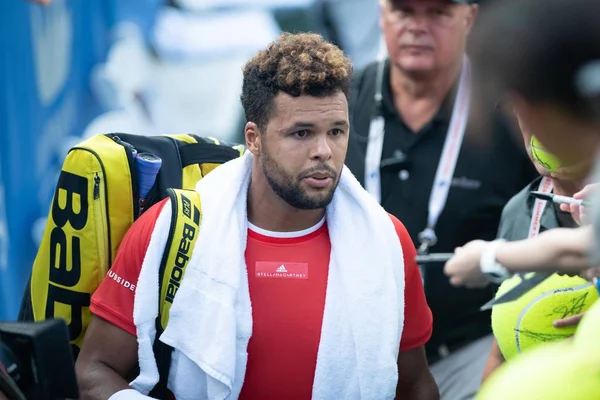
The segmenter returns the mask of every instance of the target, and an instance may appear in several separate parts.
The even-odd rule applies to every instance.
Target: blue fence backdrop
[[[81,133],[87,123],[100,112],[90,92],[89,74],[95,64],[104,60],[110,44],[110,30],[118,20],[124,18],[135,19],[147,30],[160,0],[138,0],[134,2],[113,0],[54,0],[48,8],[23,0],[4,0],[0,6],[0,320],[10,320],[16,318],[23,290],[27,281],[36,250],[35,237],[35,222],[47,214],[60,166],[68,147]]]

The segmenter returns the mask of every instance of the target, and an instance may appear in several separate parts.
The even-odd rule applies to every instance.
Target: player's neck
[[[271,188],[263,177],[255,177],[253,172],[253,179],[250,185],[248,193],[247,209],[249,222],[260,228],[275,232],[293,232],[308,229],[316,225],[324,217],[325,209],[309,210],[301,210],[293,207],[279,197]]]

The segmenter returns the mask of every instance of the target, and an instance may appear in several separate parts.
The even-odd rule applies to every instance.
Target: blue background
[[[153,0],[120,1],[116,0],[54,0],[50,6],[45,7],[22,0],[4,0],[0,6],[0,320],[16,319],[23,291],[29,275],[37,247],[32,232],[34,222],[47,214],[60,167],[67,148],[82,132],[87,123],[101,111],[92,96],[89,85],[90,72],[94,65],[104,60],[110,44],[110,30],[120,19],[133,19],[148,30],[161,1]]]

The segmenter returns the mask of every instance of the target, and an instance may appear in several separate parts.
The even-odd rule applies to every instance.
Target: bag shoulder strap
[[[183,278],[188,263],[191,257],[199,232],[202,217],[201,210],[201,201],[199,193],[193,190],[175,189],[167,189],[172,209],[172,216],[170,229],[159,271],[159,312],[156,321],[156,335],[153,347],[159,373],[159,381],[150,394],[153,398],[168,399],[168,392],[167,385],[173,348],[159,340],[160,335],[164,332],[168,322],[170,309],[177,291]]]

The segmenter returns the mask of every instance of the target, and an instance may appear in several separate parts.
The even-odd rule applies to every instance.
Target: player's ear
[[[259,156],[261,147],[261,136],[260,131],[257,125],[253,122],[248,122],[245,127],[244,134],[245,132],[245,140],[247,149],[255,156]]]

